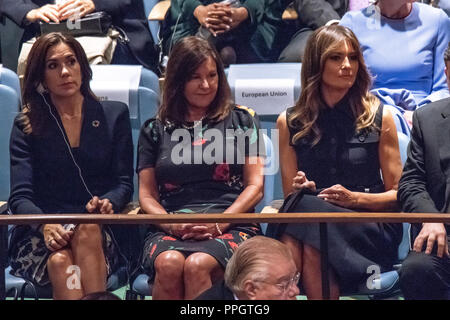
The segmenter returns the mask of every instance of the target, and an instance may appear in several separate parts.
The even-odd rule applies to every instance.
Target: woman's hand
[[[304,189],[308,189],[312,191],[316,191],[316,186],[314,181],[309,181],[306,177],[305,173],[302,171],[298,171],[296,176],[293,178],[293,182],[292,186],[295,191],[303,190]]]
[[[74,231],[69,231],[65,230],[61,224],[47,224],[43,226],[43,234],[46,247],[52,252],[63,248],[67,246],[71,239],[73,235]]]
[[[183,240],[194,240],[199,241],[211,239],[221,235],[226,229],[229,224],[220,224],[220,226],[213,223],[208,224],[172,224],[169,229],[171,234]],[[216,227],[219,226],[219,229]]]
[[[71,17],[77,18],[81,18],[95,10],[95,5],[92,0],[69,0],[64,3],[58,7],[60,20],[65,20]]]
[[[337,184],[339,185],[334,185],[321,191],[317,196],[328,202],[332,203],[341,207],[350,208],[355,208],[358,202],[357,200],[356,193],[350,191],[341,185]]]
[[[89,213],[111,214],[115,214],[114,213],[112,206],[109,199],[105,198],[104,199],[100,199],[96,196],[95,196],[86,204],[86,208]]]
[[[227,5],[215,3],[205,6],[199,6],[194,10],[194,15],[200,24],[201,25],[206,28],[215,36],[228,31],[231,29],[232,18],[231,17],[231,8]]]
[[[238,7],[240,8],[231,8],[231,20],[232,20],[230,25],[231,29],[233,29],[237,28],[240,24],[248,19],[248,13],[247,9],[243,7]]]
[[[33,23],[37,21],[37,20],[41,20],[47,22],[48,24],[51,20],[52,21],[56,23],[59,23],[59,13],[58,8],[56,5],[52,4],[48,4],[36,9],[32,10],[27,13],[26,18],[29,22]]]

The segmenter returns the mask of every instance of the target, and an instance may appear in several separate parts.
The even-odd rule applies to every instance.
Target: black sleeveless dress
[[[357,133],[355,127],[355,119],[345,98],[335,107],[320,111],[318,122],[322,135],[320,141],[312,148],[309,139],[303,139],[293,146],[296,152],[298,170],[305,172],[307,178],[315,182],[317,189],[326,188],[339,183],[351,191],[377,193],[385,191],[381,176],[378,149],[383,110],[383,105],[378,108],[374,125],[380,129],[373,128]],[[354,292],[359,284],[366,280],[373,272],[368,272],[368,267],[375,265],[380,267],[381,272],[390,270],[397,259],[397,251],[402,235],[402,224],[367,223],[361,224],[347,223],[328,223],[329,249],[329,261],[337,276],[341,292]],[[319,224],[287,224],[284,232],[302,242],[320,250]],[[305,194],[293,212],[351,212],[351,210],[331,204],[313,195]],[[291,115],[293,108],[288,108],[287,113],[287,119]],[[296,131],[289,126],[291,138]],[[269,226],[271,233],[277,226]]]

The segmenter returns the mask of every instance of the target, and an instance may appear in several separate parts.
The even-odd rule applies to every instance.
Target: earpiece
[[[39,83],[37,87],[36,86],[36,90],[40,95],[41,93],[41,95],[45,93],[46,91],[42,83]]]

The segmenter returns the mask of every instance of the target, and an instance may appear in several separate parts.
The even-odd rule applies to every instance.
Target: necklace
[[[202,120],[203,121],[205,117],[204,115],[201,119],[194,121],[194,124],[190,126],[185,126],[187,125],[182,124],[182,127],[185,129],[192,129],[196,127],[201,124],[202,124]]]

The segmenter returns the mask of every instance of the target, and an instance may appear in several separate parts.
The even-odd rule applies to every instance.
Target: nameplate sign
[[[284,110],[294,104],[294,79],[237,79],[235,87],[235,99],[237,104],[247,106],[254,109],[259,114],[273,114],[275,110]]]
[[[120,65],[91,65],[93,73],[93,78],[91,82],[91,88],[97,97],[102,101],[108,100],[111,101],[119,101],[128,105],[131,118],[137,118],[138,111],[137,107],[137,98],[142,66]]]
[[[249,64],[231,65],[228,74],[228,81],[230,85],[235,103],[246,106],[255,110],[258,115],[278,115],[288,108],[294,105],[300,94],[300,79],[301,63],[273,63],[265,64]]]

